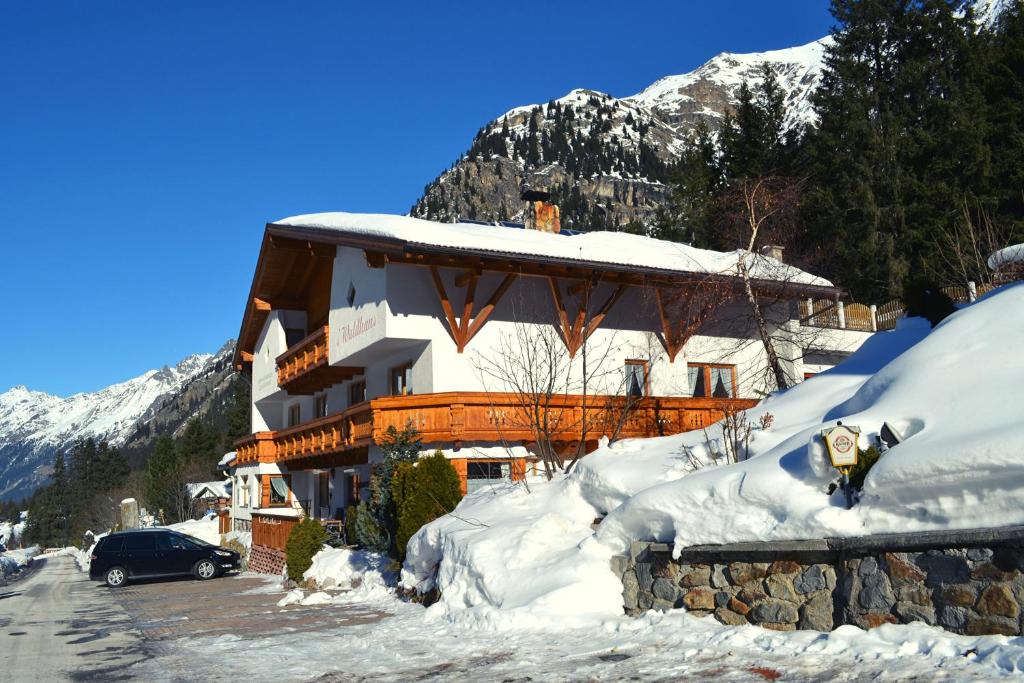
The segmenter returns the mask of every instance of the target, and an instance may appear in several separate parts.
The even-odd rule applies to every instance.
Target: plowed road
[[[70,557],[62,556],[36,561],[41,566],[27,577],[0,588],[0,680],[20,683],[65,680],[118,680],[120,671],[145,658],[143,643],[137,632],[132,630],[130,617],[112,598],[106,587],[91,581],[79,571]]]

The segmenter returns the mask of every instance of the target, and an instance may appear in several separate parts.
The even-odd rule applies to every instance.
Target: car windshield
[[[200,547],[216,547],[211,544],[204,541],[198,538],[185,534],[178,532],[172,534],[180,539],[193,544]]]

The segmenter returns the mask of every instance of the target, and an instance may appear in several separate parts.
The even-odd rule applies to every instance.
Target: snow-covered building
[[[346,506],[358,502],[369,480],[369,465],[381,458],[380,442],[387,429],[411,424],[420,432],[425,449],[445,451],[468,490],[491,479],[528,476],[538,437],[522,418],[524,390],[509,378],[554,362],[567,377],[589,378],[558,385],[547,407],[558,406],[560,425],[544,435],[558,448],[593,450],[600,436],[613,428],[622,437],[656,436],[700,428],[721,418],[723,411],[748,407],[773,389],[763,344],[754,328],[736,322],[751,319],[736,265],[741,258],[764,305],[769,331],[778,341],[786,374],[796,382],[804,376],[803,353],[812,349],[818,358],[812,372],[827,367],[821,352],[842,355],[853,351],[870,333],[819,338],[826,350],[800,341],[810,328],[800,324],[800,300],[837,300],[840,293],[830,282],[765,255],[710,251],[625,233],[552,233],[509,224],[441,223],[400,216],[329,213],[294,217],[267,224],[239,335],[235,367],[252,375],[252,434],[238,442],[233,468],[236,526],[252,525],[256,544],[261,523],[290,527],[286,520],[301,515],[337,520]],[[560,352],[538,341],[556,339]]]

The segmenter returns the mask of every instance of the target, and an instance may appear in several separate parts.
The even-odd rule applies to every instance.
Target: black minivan
[[[102,580],[112,588],[122,587],[128,579],[184,575],[191,575],[200,580],[209,579],[239,567],[240,557],[237,552],[209,544],[199,539],[167,529],[141,529],[112,533],[100,539],[92,551],[89,575],[92,580]]]

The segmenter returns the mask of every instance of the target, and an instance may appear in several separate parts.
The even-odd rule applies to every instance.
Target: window
[[[355,405],[366,400],[366,385],[365,380],[353,380],[349,386],[349,406]]]
[[[155,540],[153,534],[145,533],[147,534],[133,534],[125,537],[125,552],[155,550]]]
[[[271,506],[285,506],[288,504],[289,488],[287,477],[283,476],[270,476],[270,492],[269,497]]]
[[[286,345],[289,349],[304,339],[306,335],[304,328],[285,328]]]
[[[471,492],[498,482],[511,479],[511,461],[489,461],[467,460],[467,492]]]
[[[359,476],[358,473],[353,473],[346,476],[346,494],[345,505],[353,505],[358,504],[360,496],[359,492],[360,488]]]
[[[315,396],[314,417],[317,418],[321,418],[327,416],[327,394]]]
[[[694,397],[736,398],[736,373],[734,365],[691,363],[688,366],[689,394]]]
[[[301,405],[297,403],[288,407],[288,426],[291,427],[298,425],[301,421]]]
[[[406,364],[392,368],[390,372],[390,383],[391,395],[401,396],[413,394],[411,382],[412,363],[406,363]]]
[[[626,392],[628,396],[636,398],[641,398],[649,395],[650,391],[649,376],[649,362],[641,360],[625,360]]]
[[[350,307],[354,306],[356,295],[356,290],[353,283],[350,282],[347,295],[347,302]]]

